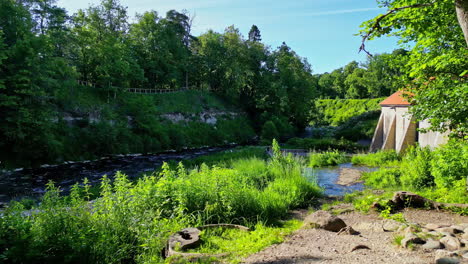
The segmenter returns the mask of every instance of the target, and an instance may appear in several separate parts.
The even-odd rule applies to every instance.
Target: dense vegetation
[[[314,106],[310,118],[310,123],[314,128],[312,132],[312,137],[325,137],[339,139],[346,139],[353,142],[363,139],[371,139],[374,133],[380,114],[380,108],[379,104],[384,98],[377,98],[373,99],[323,99],[315,100]],[[350,150],[355,147],[350,142]],[[335,149],[345,150],[341,148],[332,147]]]
[[[39,206],[26,213],[20,203],[11,204],[0,219],[0,258],[3,263],[153,263],[162,262],[161,253],[169,234],[188,226],[225,222],[243,224],[255,229],[250,235],[241,237],[244,248],[258,248],[259,243],[279,241],[279,233],[271,225],[287,215],[289,209],[307,205],[316,197],[322,194],[320,188],[314,183],[302,176],[303,162],[290,157],[284,157],[276,150],[276,154],[269,162],[258,158],[240,159],[230,162],[229,166],[212,166],[203,165],[196,169],[188,170],[181,164],[173,171],[166,163],[159,174],[145,176],[136,182],[130,182],[125,175],[118,173],[112,183],[106,175],[102,180],[100,197],[90,203],[89,185],[76,185],[69,196],[61,196],[59,189],[50,184],[47,192]],[[271,234],[258,241],[254,238],[271,232]]]
[[[467,72],[468,58],[468,26],[466,15],[468,11],[468,6],[465,0],[442,0],[438,1],[422,0],[377,0],[379,6],[387,10],[386,15],[380,15],[362,24],[363,29],[361,33],[363,40],[361,50],[365,51],[365,41],[387,35],[399,37],[401,47],[407,47],[409,42],[414,44],[408,54],[407,62],[400,65],[399,69],[405,88],[414,93],[412,112],[418,120],[430,119],[433,130],[443,131],[450,130],[453,137],[464,138],[468,133],[468,76]]]
[[[382,167],[375,172],[365,173],[363,178],[368,186],[389,191],[402,190],[412,191],[430,199],[440,202],[451,203],[468,203],[467,185],[468,165],[468,145],[463,142],[451,141],[446,145],[439,147],[433,151],[427,148],[414,147],[410,149],[403,155],[398,155],[393,151],[386,151],[373,154],[359,155],[352,158],[353,165],[354,164]],[[368,207],[374,202],[381,199],[374,195],[363,200],[359,200],[360,206],[368,211]],[[466,210],[460,213],[468,214]]]
[[[408,61],[408,51],[402,49],[398,49],[390,53],[377,54],[371,57],[364,63],[360,63],[353,61],[346,65],[331,72],[317,75],[318,93],[321,98],[340,98],[353,99],[374,98],[387,96],[405,86],[404,80],[401,80],[402,68]]]
[[[103,0],[100,4],[69,14],[54,1],[29,0],[25,1],[3,0],[0,5],[0,143],[2,166],[28,166],[46,162],[59,162],[65,159],[77,159],[122,152],[152,152],[184,146],[212,145],[227,141],[241,142],[255,133],[267,142],[274,138],[288,139],[308,125],[314,98],[356,98],[385,96],[398,87],[394,78],[398,73],[398,61],[404,61],[405,51],[376,56],[361,66],[354,62],[344,68],[334,81],[325,82],[327,74],[322,76],[312,75],[311,65],[297,54],[285,43],[274,49],[262,43],[260,30],[253,25],[246,38],[233,25],[220,33],[211,30],[199,36],[191,35],[192,19],[189,13],[172,10],[163,16],[154,11],[148,11],[130,18],[125,7],[115,0]],[[200,110],[209,111],[215,100],[235,107],[234,111],[246,113],[246,118],[241,117],[237,120],[228,120],[216,127],[195,123],[181,127],[168,125],[157,117],[164,108],[176,113],[193,113]],[[203,95],[197,96],[189,92],[181,92],[173,97],[139,96],[128,93],[127,88],[187,89],[203,91]],[[82,118],[80,123],[69,126],[61,121],[71,118]],[[79,86],[77,81],[84,81],[96,86]],[[199,98],[209,99],[207,103],[197,104]],[[86,146],[82,149],[77,148],[77,141]],[[231,135],[229,129],[238,129]],[[103,138],[107,144],[98,144]],[[214,143],[207,141],[214,136]],[[366,80],[365,89],[360,86]],[[248,120],[253,121],[251,130]],[[126,120],[127,116],[137,122]]]

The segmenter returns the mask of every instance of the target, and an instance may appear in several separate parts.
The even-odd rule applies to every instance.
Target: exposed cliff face
[[[196,114],[172,113],[161,114],[161,117],[174,123],[181,123],[194,121],[196,122],[200,122],[211,125],[217,125],[218,120],[225,119],[231,119],[236,117],[240,115],[240,113],[234,112],[221,111],[213,110],[209,110]]]
[[[209,109],[200,113],[181,113],[183,112],[166,113],[159,115],[161,119],[169,121],[174,124],[181,124],[189,122],[197,122],[204,123],[210,125],[216,125],[219,120],[230,120],[243,115],[243,114],[239,112],[227,111],[221,111],[213,109]],[[66,112],[62,113],[60,119],[64,121],[69,126],[79,126],[79,122],[86,122],[90,124],[94,124],[105,120],[112,125],[116,122],[113,120],[104,119],[100,111],[93,111],[85,114],[83,113],[76,113]],[[126,116],[128,125],[130,127],[132,127],[134,117],[130,116]],[[53,122],[58,122],[60,118],[56,118]]]

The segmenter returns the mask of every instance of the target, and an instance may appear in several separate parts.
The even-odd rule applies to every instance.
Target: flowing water
[[[77,182],[82,182],[84,178],[87,178],[91,184],[98,184],[103,175],[107,175],[111,177],[118,171],[125,173],[130,179],[134,179],[145,173],[151,172],[158,168],[164,161],[189,159],[229,149],[232,147],[219,147],[217,148],[208,148],[178,152],[171,152],[152,155],[124,155],[109,157],[105,157],[95,161],[75,162],[69,162],[65,164],[50,166],[46,165],[35,169],[24,169],[13,171],[4,172],[0,174],[0,207],[11,200],[18,200],[24,198],[35,198],[39,197],[45,193],[45,186],[51,180],[62,189],[66,195],[69,191],[71,186]],[[310,180],[317,181],[319,185],[323,188],[326,195],[340,196],[354,191],[363,189],[363,183],[357,183],[350,186],[344,186],[336,183],[343,168],[351,168],[363,171],[372,171],[373,169],[365,167],[354,167],[349,162],[335,167],[322,168],[316,169],[308,168],[305,174]]]
[[[314,168],[308,168],[306,171],[306,177],[316,181],[324,190],[325,195],[332,196],[341,196],[351,192],[363,190],[364,186],[362,182],[359,182],[349,186],[341,185],[337,184],[340,174],[341,170],[346,168],[360,170],[358,171],[366,172],[375,171],[375,168],[371,168],[362,166],[354,166],[350,163],[345,163],[337,166],[331,167],[312,169]]]
[[[45,186],[51,180],[64,191],[65,194],[69,192],[71,186],[77,182],[82,182],[84,178],[87,178],[91,184],[99,183],[103,175],[113,176],[118,171],[125,173],[131,179],[138,177],[142,174],[151,172],[158,168],[164,161],[192,159],[196,157],[218,152],[232,148],[233,147],[217,147],[213,148],[207,148],[177,152],[170,152],[152,155],[121,155],[109,157],[105,157],[95,161],[75,162],[68,162],[64,164],[51,166],[45,165],[40,168],[32,169],[21,169],[14,171],[0,172],[0,207],[11,200],[18,200],[24,198],[36,198],[45,193]]]

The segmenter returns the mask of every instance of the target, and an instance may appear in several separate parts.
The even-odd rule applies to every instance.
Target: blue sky
[[[122,4],[127,7],[129,16],[133,17],[135,13],[143,13],[144,11],[155,10],[164,15],[170,9],[180,10],[185,9],[195,16],[193,31],[194,35],[200,35],[210,29],[221,32],[230,25],[235,25],[246,36],[252,24],[256,24],[261,31],[263,42],[274,48],[278,47],[284,41],[301,56],[307,58],[311,65],[314,73],[329,72],[344,65],[353,60],[366,61],[365,53],[358,54],[361,38],[353,35],[359,32],[359,26],[362,22],[386,11],[378,8],[375,0],[243,0],[121,0]],[[366,47],[373,53],[390,52],[398,46],[395,38],[383,38],[369,42]],[[58,5],[65,7],[71,14],[82,8],[86,8],[90,4],[97,4],[100,0],[87,0],[83,1],[69,0],[59,0]]]

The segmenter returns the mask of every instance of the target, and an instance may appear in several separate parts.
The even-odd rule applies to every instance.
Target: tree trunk
[[[455,4],[458,21],[463,32],[467,46],[468,48],[468,0],[455,0]]]

